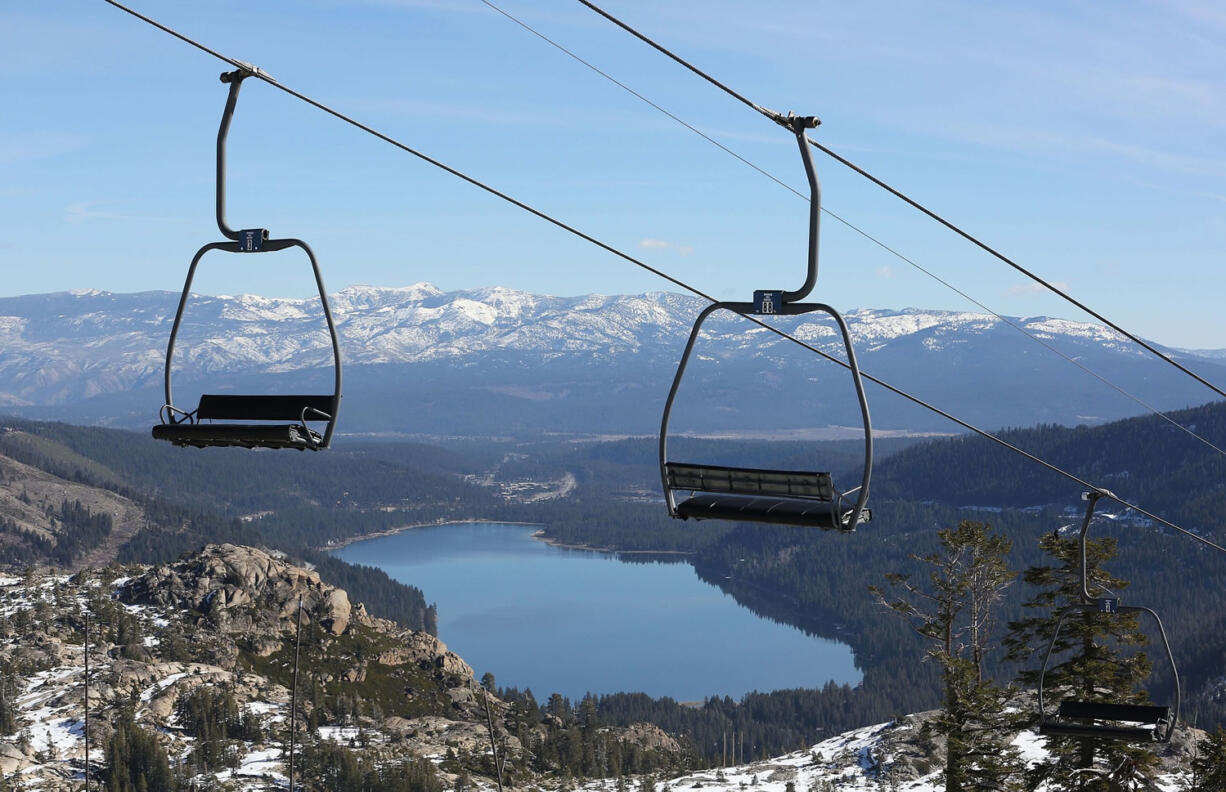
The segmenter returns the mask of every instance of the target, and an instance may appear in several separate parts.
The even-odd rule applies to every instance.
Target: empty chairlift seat
[[[852,508],[836,493],[829,473],[819,472],[786,471],[666,462],[666,484],[670,492],[687,491],[694,494],[675,504],[675,516],[684,519],[722,519],[811,526],[826,529],[846,529],[851,519]],[[858,519],[863,522],[871,519],[871,512],[865,508]]]
[[[1142,705],[1066,700],[1061,702],[1056,719],[1044,719],[1039,725],[1039,733],[1046,736],[1066,736],[1136,742],[1162,741],[1172,721],[1171,708],[1163,705]]]
[[[169,441],[180,447],[212,447],[275,448],[313,450],[320,448],[324,442],[324,434],[308,426],[308,421],[330,421],[336,410],[336,397],[329,395],[264,395],[204,394],[190,420],[158,425],[153,428],[153,438]],[[278,423],[251,423],[255,421]]]

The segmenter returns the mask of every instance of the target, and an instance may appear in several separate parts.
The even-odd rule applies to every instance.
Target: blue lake
[[[555,691],[574,699],[587,693],[642,692],[689,702],[713,695],[739,697],[748,691],[820,686],[829,681],[859,683],[860,676],[848,647],[754,615],[716,587],[702,581],[687,563],[627,563],[610,554],[554,547],[533,539],[530,526],[483,523],[465,523],[426,527],[355,543],[334,552],[345,561],[378,567],[397,580],[419,587],[438,608],[439,637],[480,674],[493,672],[499,685],[531,689],[540,702]]]

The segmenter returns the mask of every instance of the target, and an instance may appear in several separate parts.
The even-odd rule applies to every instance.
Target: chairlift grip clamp
[[[249,77],[257,77],[272,80],[271,76],[255,65],[241,61],[234,61],[239,67],[233,71],[220,73],[220,82],[227,84],[239,82]]]
[[[797,134],[801,133],[806,129],[815,129],[822,123],[819,117],[815,115],[797,115],[789,111],[786,115],[766,108],[758,108],[773,121]]]

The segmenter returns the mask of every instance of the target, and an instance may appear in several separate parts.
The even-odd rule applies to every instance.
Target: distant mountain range
[[[671,292],[613,296],[549,297],[498,287],[450,292],[422,283],[403,288],[351,287],[332,295],[344,355],[346,386],[341,433],[380,434],[653,433],[689,328],[703,302]],[[983,427],[1098,423],[1144,412],[1143,407],[992,315],[950,311],[857,309],[846,313],[863,369]],[[166,342],[178,295],[167,291],[120,294],[87,290],[0,299],[0,409],[27,416],[136,427],[156,420]],[[735,316],[712,319],[681,393],[673,425],[679,430],[769,437],[780,434],[847,436],[860,422],[847,372]],[[201,391],[294,392],[330,387],[330,350],[316,300],[200,295],[191,300],[176,350],[176,401],[190,408]],[[1048,345],[1150,404],[1164,410],[1207,402],[1211,393],[1099,325],[1042,317],[1011,319]],[[904,432],[957,432],[958,427],[872,385],[869,392],[876,428]],[[782,319],[778,326],[841,360],[843,347],[832,322],[816,317]],[[1226,382],[1226,350],[1165,350],[1213,381]]]

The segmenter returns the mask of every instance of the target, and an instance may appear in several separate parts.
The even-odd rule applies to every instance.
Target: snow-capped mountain
[[[344,431],[478,433],[516,429],[636,433],[653,432],[691,323],[703,304],[698,298],[669,293],[609,296],[551,297],[497,287],[449,292],[421,283],[402,288],[350,287],[331,296],[347,375]],[[864,370],[985,428],[1043,422],[1093,423],[1145,412],[1145,407],[1101,382],[1084,367],[1161,410],[1202,403],[1213,394],[1099,325],[1042,317],[1009,320],[1034,338],[990,315],[950,311],[857,309],[846,315]],[[120,294],[87,290],[0,299],[0,406],[28,415],[139,425],[158,412],[166,342],[179,295],[167,292]],[[771,432],[860,424],[849,378],[842,369],[731,313],[711,319],[692,363],[675,418],[679,429]],[[175,352],[176,398],[190,408],[201,390],[299,391],[329,385],[331,352],[317,299],[198,295],[189,304]],[[909,431],[958,431],[957,427],[870,385],[875,427]],[[777,326],[840,360],[845,356],[833,322],[814,314],[781,320]],[[1213,380],[1226,382],[1226,367],[1217,353],[1170,351]]]

